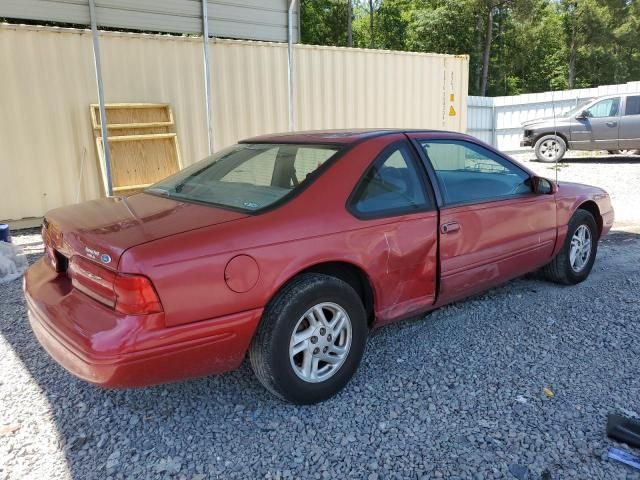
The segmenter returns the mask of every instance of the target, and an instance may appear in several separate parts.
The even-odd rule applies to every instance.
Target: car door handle
[[[617,126],[617,122],[615,121],[608,121],[610,122],[606,122],[606,125],[610,127],[615,127]]]
[[[453,233],[460,230],[460,226],[458,222],[452,221],[453,222],[448,222],[441,225],[441,233],[444,234]]]

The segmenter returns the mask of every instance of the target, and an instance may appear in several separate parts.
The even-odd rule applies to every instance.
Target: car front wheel
[[[567,146],[564,140],[560,136],[554,135],[544,135],[536,141],[534,148],[535,154],[539,161],[549,163],[559,161],[561,160],[566,152]]]
[[[349,284],[337,278],[321,274],[304,274],[297,277],[284,287],[266,307],[258,330],[252,342],[249,352],[251,366],[260,382],[270,391],[281,398],[297,404],[310,404],[324,400],[334,395],[346,385],[357,369],[364,351],[367,333],[366,313],[359,296]]]
[[[567,236],[562,248],[550,263],[542,269],[542,273],[550,280],[558,283],[569,285],[580,283],[588,277],[596,258],[598,237],[598,231],[596,222],[592,214],[586,210],[578,209],[574,214],[569,222]]]

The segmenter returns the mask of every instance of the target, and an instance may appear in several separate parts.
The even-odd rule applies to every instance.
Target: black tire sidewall
[[[338,279],[324,275],[314,275],[308,281],[298,285],[296,290],[280,311],[272,313],[275,317],[268,356],[276,389],[287,399],[295,403],[304,404],[314,403],[331,397],[347,384],[357,369],[364,352],[368,330],[365,310],[359,297],[352,287]],[[324,382],[314,383],[306,382],[297,376],[291,365],[289,355],[289,344],[293,331],[301,317],[312,307],[323,302],[335,303],[346,311],[351,322],[352,332],[352,341],[347,358],[337,372]]]
[[[566,152],[566,143],[560,136],[554,135],[544,135],[538,139],[535,143],[534,148],[534,152],[537,158],[540,162],[547,163],[553,163],[562,160]],[[557,141],[560,147],[560,152],[559,156],[557,160],[550,160],[542,156],[539,152],[542,143],[550,139]]]
[[[585,280],[589,275],[593,267],[597,255],[598,235],[598,228],[595,220],[592,214],[584,210],[577,210],[571,219],[568,226],[567,237],[563,249],[563,254],[566,258],[565,264],[566,266],[566,274],[571,283],[579,283]],[[575,272],[571,266],[570,257],[571,240],[575,232],[581,225],[585,225],[590,230],[591,236],[591,253],[587,264],[583,270],[579,272]]]

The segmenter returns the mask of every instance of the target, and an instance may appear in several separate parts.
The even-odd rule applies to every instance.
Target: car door
[[[536,269],[550,261],[556,240],[556,205],[554,195],[533,193],[530,173],[496,152],[472,141],[416,135],[415,138],[438,188],[440,208],[440,288],[438,304],[461,298]]]
[[[360,228],[349,233],[348,243],[353,249],[365,251],[370,259],[376,257],[373,252],[380,252],[379,261],[368,264],[368,271],[376,288],[377,321],[380,325],[412,313],[423,311],[432,306],[436,298],[438,227],[438,212],[434,196],[427,180],[424,168],[413,147],[405,138],[384,148],[365,172],[348,200],[348,211],[360,221]]]
[[[578,115],[575,122],[572,122],[571,140],[572,148],[580,150],[613,150],[618,149],[618,140],[620,113],[620,97],[610,97],[595,102],[584,110],[582,115]]]
[[[619,149],[640,149],[640,95],[630,95],[626,97],[623,114],[620,118],[619,137]]]

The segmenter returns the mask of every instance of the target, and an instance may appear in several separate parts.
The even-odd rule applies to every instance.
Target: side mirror
[[[558,192],[558,187],[556,183],[548,179],[537,176],[533,176],[532,179],[532,184],[533,192],[537,194],[554,194]]]
[[[590,115],[588,111],[586,110],[582,110],[576,117],[576,119],[582,120],[587,119]]]

